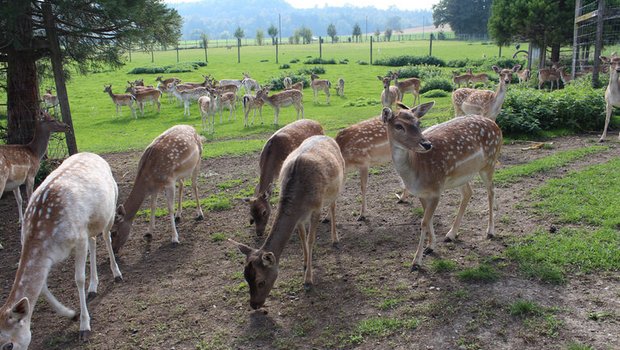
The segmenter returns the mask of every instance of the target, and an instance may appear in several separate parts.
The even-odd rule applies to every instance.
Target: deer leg
[[[178,179],[177,181],[179,185],[179,195],[177,201],[177,209],[174,216],[175,218],[175,222],[179,222],[181,220],[182,206],[183,194],[184,186],[183,179]]]
[[[436,239],[434,238],[433,223],[433,216],[439,202],[439,197],[432,197],[430,198],[420,198],[420,201],[424,209],[424,214],[421,225],[421,230],[419,242],[413,262],[411,270],[414,271],[420,268],[422,260],[424,254],[430,254],[435,248]],[[430,233],[430,246],[425,249],[424,248],[427,233]]]
[[[77,242],[75,250],[75,279],[78,290],[80,305],[80,340],[87,341],[90,335],[90,318],[87,306],[87,302],[85,290],[85,270],[89,243],[83,239]]]
[[[304,109],[303,104],[300,103],[301,114],[301,116],[302,114],[301,119],[304,119]],[[299,119],[299,115],[297,118]]]
[[[302,247],[304,259],[303,266],[303,270],[305,274],[305,272],[307,268],[308,252],[306,241],[306,231],[305,224],[301,223],[297,225],[297,228],[298,234]]]
[[[308,234],[306,238],[307,250],[308,248],[307,267],[305,273],[304,284],[304,288],[307,290],[311,290],[313,283],[312,258],[312,254],[315,241],[316,237],[316,233],[320,215],[320,211],[312,212],[310,220],[309,230]]]
[[[603,133],[600,139],[599,138],[599,142],[603,142],[606,137],[607,131],[611,116],[613,108],[612,104],[608,102],[606,104],[606,116],[604,128]]]
[[[151,239],[155,228],[155,217],[156,205],[157,193],[153,193],[150,198],[150,216],[149,229],[147,233],[143,236],[147,239]]]
[[[192,188],[197,208],[197,215],[196,220],[202,220],[204,219],[204,215],[201,206],[198,194],[197,184],[198,176],[200,168],[200,162],[198,162],[192,174]]]
[[[17,186],[13,191],[14,196],[16,200],[18,209],[19,223],[23,223],[23,207],[22,209],[23,204],[23,200],[21,194],[20,186]],[[22,247],[23,245],[25,236],[24,238],[22,235],[21,239]],[[22,233],[24,232],[22,229]]]
[[[481,178],[485,185],[487,191],[489,208],[489,218],[487,232],[487,238],[491,238],[495,235],[494,228],[494,210],[497,210],[497,204],[495,201],[495,194],[493,182],[493,178],[494,168],[492,167],[489,169],[483,169],[480,173]]]
[[[112,220],[104,230],[102,234],[106,248],[108,252],[110,264],[110,267],[116,282],[122,282],[122,273],[121,273],[115,258],[111,243],[111,237],[110,230],[113,224]]]
[[[274,106],[275,115],[274,124],[277,125],[278,125],[279,108],[275,107]]]
[[[473,193],[473,192],[469,183],[467,183],[460,187],[462,199],[460,204],[459,209],[452,226],[448,233],[446,235],[444,241],[449,242],[455,240],[458,232],[463,215]]]
[[[95,298],[97,294],[98,283],[99,283],[97,271],[96,258],[96,236],[94,237],[89,237],[88,242],[88,247],[90,262],[90,277],[88,290],[87,301],[88,302]]]
[[[174,182],[170,185],[166,186],[164,190],[167,202],[170,220],[172,228],[172,242],[174,246],[179,243],[178,233],[176,227],[174,212],[174,206],[175,186]]]
[[[359,170],[360,176],[360,180],[362,199],[362,203],[360,215],[358,216],[357,221],[363,221],[367,218],[365,218],[366,204],[366,194],[368,178],[369,170],[367,166],[362,166]]]
[[[327,98],[327,104],[330,104],[330,93],[328,88],[327,87],[325,91]]]
[[[336,222],[335,218],[336,210],[336,201],[335,201],[330,205],[330,209],[331,228],[331,232],[332,246],[336,248],[339,248],[339,239],[336,227]],[[318,219],[317,217],[317,221],[318,223]]]

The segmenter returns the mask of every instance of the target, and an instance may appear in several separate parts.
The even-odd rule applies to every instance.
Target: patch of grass
[[[456,269],[457,265],[454,261],[450,260],[442,259],[436,259],[431,262],[431,270],[437,273],[440,273],[453,271]]]
[[[494,269],[493,267],[486,264],[481,264],[477,267],[474,267],[465,269],[459,272],[458,276],[462,281],[469,282],[485,282],[485,283],[498,281],[499,277],[499,272]]]
[[[226,240],[227,238],[225,234],[220,232],[216,232],[216,233],[211,234],[211,241],[214,242],[221,242]]]
[[[531,176],[535,174],[551,170],[569,164],[587,156],[608,150],[609,148],[605,146],[591,146],[583,148],[559,152],[552,155],[540,158],[525,164],[512,166],[497,170],[494,176],[494,181],[497,186],[504,186],[513,183],[518,182],[521,178]]]
[[[386,337],[393,334],[398,331],[408,329],[410,330],[419,327],[420,321],[416,319],[411,319],[403,320],[392,318],[376,317],[360,321],[349,338],[349,342],[353,344],[360,344],[369,338],[377,338]]]
[[[244,181],[240,179],[232,179],[221,183],[217,184],[217,187],[222,190],[230,189],[239,185]]]
[[[522,318],[539,315],[543,312],[542,308],[534,302],[527,300],[518,300],[509,305],[509,311],[512,316],[516,316]]]
[[[390,299],[383,300],[378,306],[379,309],[384,311],[394,309],[400,304],[404,301],[400,298],[388,298]]]
[[[606,319],[616,319],[615,315],[611,312],[605,311],[600,311],[596,312],[591,312],[587,315],[589,320],[598,321],[602,321]]]
[[[571,342],[567,347],[566,349],[569,350],[594,350],[594,348],[592,346],[579,343],[575,342]]]

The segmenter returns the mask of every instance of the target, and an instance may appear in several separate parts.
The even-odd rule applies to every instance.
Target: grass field
[[[74,73],[72,79],[68,84],[69,98],[79,150],[101,153],[143,149],[156,136],[169,127],[176,124],[189,124],[201,129],[200,115],[196,104],[191,107],[191,117],[184,117],[182,107],[163,99],[161,113],[157,114],[151,106],[147,106],[145,116],[133,119],[128,108],[124,107],[121,118],[116,116],[114,106],[109,96],[103,92],[104,84],[112,84],[114,93],[123,93],[128,81],[143,78],[146,84],[154,84],[158,74],[127,74],[132,68],[155,65],[162,66],[176,63],[176,51],[155,52],[153,64],[150,53],[132,53],[132,60],[120,69],[103,71],[84,76]],[[391,67],[360,65],[357,61],[370,62],[369,44],[326,44],[322,47],[324,59],[348,60],[348,64],[324,65],[326,73],[321,77],[335,81],[342,76],[346,81],[344,98],[336,96],[332,88],[331,105],[326,105],[324,95],[320,95],[318,104],[314,104],[311,89],[304,89],[305,117],[320,121],[329,134],[333,135],[340,129],[353,123],[379,114],[381,107],[379,102],[382,87],[376,76],[385,74]],[[242,72],[248,72],[261,83],[284,73],[279,67],[286,63],[292,67],[287,71],[293,71],[314,66],[301,63],[309,57],[319,57],[319,44],[280,46],[279,63],[275,64],[275,48],[271,46],[250,46],[241,48],[241,63],[237,63],[237,50],[224,48],[208,49],[208,65],[192,72],[173,74],[185,81],[202,81],[201,74],[211,74],[217,79],[240,79]],[[205,135],[209,141],[205,148],[205,156],[246,153],[262,148],[262,140],[279,127],[273,125],[273,109],[267,106],[263,112],[264,122],[244,129],[241,108],[237,108],[237,121],[216,124],[214,135]],[[498,47],[477,42],[433,41],[433,55],[446,60],[465,58],[493,57],[498,54]],[[373,47],[373,59],[407,54],[419,56],[428,55],[429,41],[377,42]],[[452,114],[449,97],[435,98],[436,105],[425,119],[427,125],[448,119]],[[178,57],[181,62],[204,61],[204,49],[181,50]],[[281,111],[280,127],[294,120],[296,112],[291,107]],[[52,86],[52,81],[42,81],[41,86]],[[405,96],[405,103],[412,104],[412,96]],[[445,68],[446,77],[450,76],[450,69]],[[234,140],[241,140],[253,140],[240,143]],[[289,63],[296,58],[300,63]]]

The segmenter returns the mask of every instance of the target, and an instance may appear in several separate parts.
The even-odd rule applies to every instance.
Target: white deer
[[[96,296],[98,283],[96,256],[96,236],[102,233],[109,257],[110,265],[115,281],[122,281],[122,276],[112,251],[109,229],[113,226],[118,189],[110,168],[106,161],[93,153],[78,153],[68,158],[55,170],[46,179],[34,193],[26,210],[22,233],[25,238],[15,279],[11,290],[5,303],[0,309],[0,344],[3,350],[10,349],[27,349],[31,340],[30,324],[34,308],[41,293],[55,311],[68,318],[78,317],[75,312],[61,304],[48,289],[47,278],[53,265],[66,259],[71,252],[75,251],[75,278],[79,295],[80,309],[79,317],[80,321],[79,336],[80,340],[88,340],[91,329],[87,302]],[[90,279],[87,296],[85,290],[86,277],[85,272],[88,254],[90,254]]]

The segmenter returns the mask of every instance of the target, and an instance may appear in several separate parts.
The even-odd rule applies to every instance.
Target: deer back
[[[388,162],[391,158],[391,154],[390,145],[387,136],[387,131],[383,122],[379,116],[366,120],[362,121],[339,131],[335,139],[340,148],[348,170],[354,167],[359,167],[363,166],[367,167]]]

